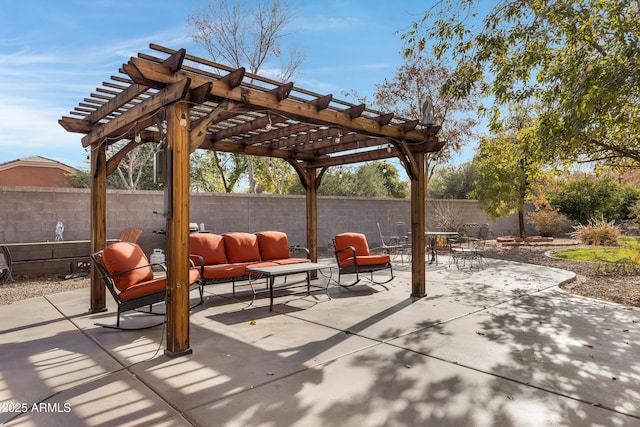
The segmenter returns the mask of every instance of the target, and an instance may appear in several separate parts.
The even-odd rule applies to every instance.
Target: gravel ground
[[[610,301],[630,306],[640,307],[640,273],[608,268],[592,263],[569,261],[550,257],[546,253],[562,250],[570,241],[557,240],[550,244],[534,244],[522,246],[505,246],[492,241],[488,242],[485,252],[487,258],[501,259],[559,268],[572,271],[577,274],[577,280],[562,287],[572,293],[597,299]],[[19,277],[12,282],[4,281],[0,283],[0,306],[20,300],[89,286],[89,281],[87,277],[62,280],[55,275],[35,278]]]

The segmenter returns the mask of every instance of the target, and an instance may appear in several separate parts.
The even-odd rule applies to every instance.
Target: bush
[[[566,216],[553,209],[541,209],[531,212],[526,216],[529,223],[533,224],[536,230],[541,236],[550,237],[566,230],[568,223]]]
[[[571,236],[578,239],[581,243],[596,246],[615,246],[619,245],[620,233],[619,227],[612,221],[607,221],[603,218],[598,220],[592,219],[589,220],[587,225],[579,225],[574,227],[575,229]]]
[[[547,195],[550,205],[567,216],[570,220],[586,225],[591,218],[602,218],[619,222],[623,221],[628,217],[630,208],[640,197],[639,190],[629,185],[621,185],[609,176],[597,178],[590,175],[571,179],[560,185],[558,193]]]

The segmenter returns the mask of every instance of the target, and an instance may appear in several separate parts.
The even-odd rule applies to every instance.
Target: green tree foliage
[[[456,166],[448,166],[437,169],[435,174],[430,183],[429,193],[431,198],[438,199],[463,199],[472,198],[476,187],[476,182],[479,178],[478,170],[473,162],[469,161]]]
[[[217,152],[205,150],[206,151],[196,151],[190,158],[190,187],[192,191],[217,192],[224,192],[229,193],[233,192],[246,170],[246,157],[241,155]]]
[[[640,197],[640,191],[631,185],[622,185],[618,183],[610,176],[598,177],[591,175],[585,175],[568,179],[560,184],[557,193],[547,195],[550,204],[564,214],[571,220],[586,226],[590,221],[600,219],[619,222],[626,220],[632,207]]]
[[[282,194],[296,181],[298,181],[298,177],[291,165],[282,159],[261,157],[262,158],[254,158],[255,178],[260,190],[270,194]]]
[[[499,106],[533,99],[540,107],[537,131],[546,148],[541,154],[553,159],[600,161],[615,165],[640,162],[640,8],[638,1],[570,0],[498,0],[489,10],[481,0],[443,0],[436,3],[404,36],[409,56],[429,47],[437,59],[450,58],[455,62],[455,77],[446,81],[445,89],[455,96],[464,97],[479,86],[483,95],[494,100],[493,117],[500,114]]]
[[[520,236],[525,238],[524,204],[526,200],[532,197],[533,183],[544,168],[537,150],[539,146],[532,131],[532,121],[529,115],[529,110],[525,110],[523,106],[518,105],[511,108],[511,113],[498,127],[494,127],[495,135],[490,137],[482,138],[474,162],[478,170],[479,176],[474,194],[479,199],[479,205],[490,217],[495,218],[507,216],[517,212],[519,217]]]
[[[327,171],[323,176],[321,184],[318,190],[318,194],[324,196],[364,197],[391,198],[408,198],[409,190],[407,182],[400,180],[398,169],[393,165],[387,162],[374,162],[359,167],[354,170],[342,168]],[[288,194],[304,194],[305,192],[298,180],[288,188]]]

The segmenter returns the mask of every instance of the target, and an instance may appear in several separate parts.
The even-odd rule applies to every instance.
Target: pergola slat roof
[[[167,158],[168,180],[165,190],[165,217],[167,221],[167,249],[171,255],[167,260],[168,305],[167,310],[167,354],[174,355],[189,353],[188,264],[189,182],[189,154],[198,149],[204,149],[284,159],[294,167],[306,191],[307,241],[312,260],[317,260],[317,189],[328,167],[392,158],[400,159],[411,181],[412,279],[412,297],[425,296],[425,254],[424,225],[425,153],[439,151],[445,143],[436,137],[441,127],[368,109],[364,104],[354,104],[299,88],[290,82],[283,83],[187,54],[184,49],[174,50],[157,45],[150,45],[158,56],[141,53],[131,59],[106,82],[58,122],[68,131],[82,133],[82,147],[91,148],[91,245],[94,252],[106,246],[106,176],[116,170],[118,164],[130,150],[145,142],[161,143],[170,154]],[[105,310],[105,290],[96,271],[92,271],[91,294],[91,311]],[[107,160],[106,147],[117,143],[120,149]],[[142,141],[136,142],[139,133]]]
[[[440,150],[442,143],[435,136],[439,130],[438,126],[428,125],[367,109],[364,104],[356,105],[296,87],[291,83],[282,83],[186,54],[184,50],[176,51],[152,44],[152,49],[169,56],[165,58],[144,54],[130,60],[120,71],[127,77],[113,76],[71,112],[72,117],[63,117],[60,122],[68,131],[86,133],[82,141],[84,148],[104,139],[110,144],[125,140],[133,140],[135,131],[143,131],[142,124],[151,123],[145,128],[151,132],[145,139],[160,142],[160,132],[156,122],[146,120],[155,115],[170,102],[182,99],[188,92],[189,113],[192,132],[192,151],[197,148],[261,155],[303,161],[304,165],[321,167],[398,157],[400,153],[396,147],[402,143],[429,143],[419,148],[427,152]],[[148,106],[149,99],[155,99],[151,112]]]

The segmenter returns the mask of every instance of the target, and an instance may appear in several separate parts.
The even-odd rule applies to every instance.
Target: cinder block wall
[[[90,238],[90,192],[86,189],[23,187],[0,187],[0,243],[54,241],[56,223],[61,220],[65,225],[64,240],[81,240]],[[206,229],[216,233],[239,231],[255,232],[265,230],[279,230],[287,233],[292,244],[306,245],[305,197],[264,195],[201,193],[192,193],[190,222],[205,223]],[[347,231],[364,232],[372,247],[380,243],[376,223],[380,223],[384,235],[393,235],[396,220],[410,223],[410,200],[333,197],[320,197],[318,201],[318,237],[319,251],[325,251],[334,234]],[[164,193],[159,191],[129,191],[110,190],[107,194],[107,238],[117,238],[123,228],[139,228],[144,230],[139,242],[148,255],[156,248],[165,248],[165,237],[152,231],[166,228],[163,215]],[[426,226],[433,229],[435,212],[445,204],[459,218],[459,222],[489,223],[492,237],[518,233],[517,215],[492,221],[480,210],[476,201],[468,200],[434,201],[429,199],[426,203]]]

